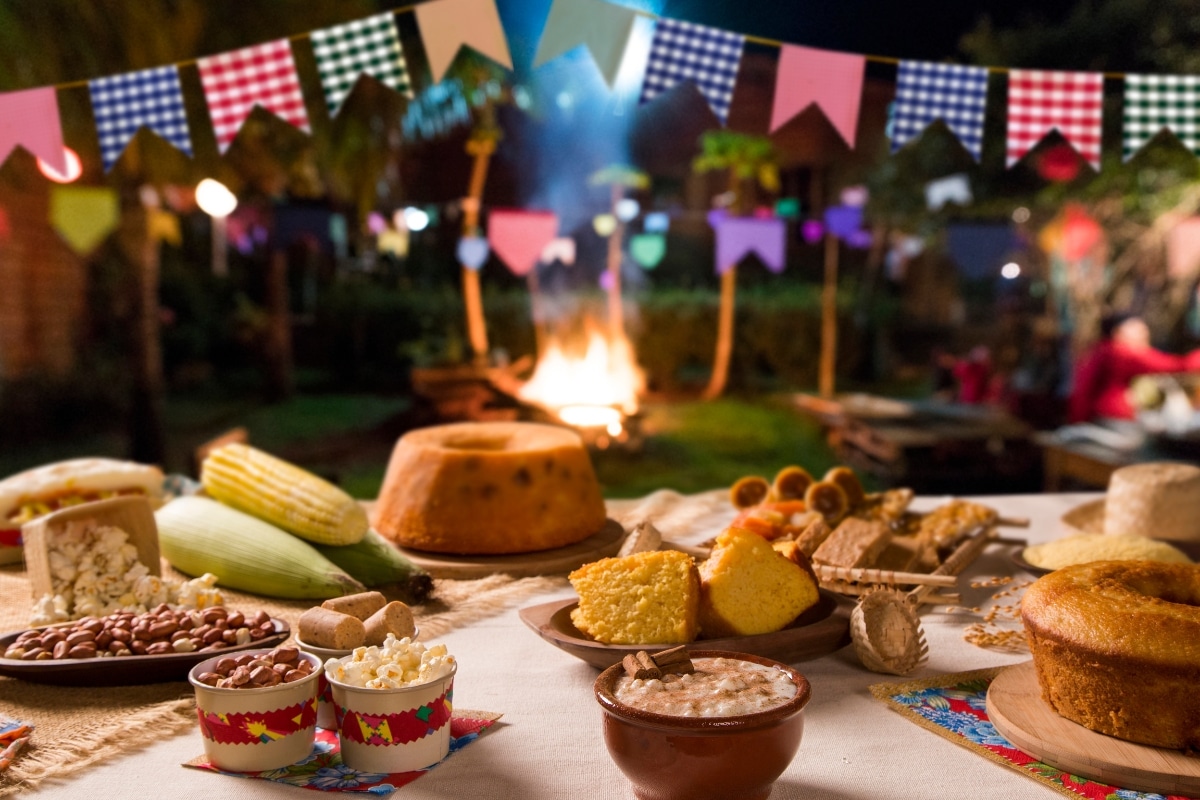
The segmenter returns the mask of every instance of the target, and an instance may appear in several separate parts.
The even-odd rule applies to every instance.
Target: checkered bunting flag
[[[682,21],[663,18],[657,21],[645,74],[640,102],[645,103],[681,83],[693,81],[723,125],[727,118],[744,44],[744,37],[739,34]]]
[[[912,61],[903,61],[899,64],[893,122],[892,151],[896,151],[913,139],[918,138],[928,126],[939,119],[943,121],[978,162],[981,155],[988,72],[986,68]]]
[[[1103,94],[1103,77],[1102,73],[1068,72],[1013,69],[1009,74],[1007,161],[1009,167],[1022,158],[1055,128],[1097,171],[1100,167]]]
[[[307,133],[310,129],[303,97],[291,50],[286,38],[201,59],[197,62],[206,99],[208,103],[220,152],[224,153],[255,106],[259,105]]]
[[[1151,139],[1164,129],[1172,131],[1193,154],[1200,155],[1200,76],[1126,74],[1125,79],[1123,134],[1123,158],[1128,160]]]
[[[187,155],[193,155],[178,71],[174,65],[94,79],[88,83],[104,168],[107,172],[119,158],[129,142],[141,127],[145,126]]]
[[[311,32],[310,36],[330,116],[335,116],[361,74],[366,73],[398,92],[412,98],[411,86],[394,17],[390,12]]]

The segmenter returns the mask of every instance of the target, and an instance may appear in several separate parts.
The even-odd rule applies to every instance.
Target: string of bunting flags
[[[1016,69],[935,63],[823,50],[660,16],[601,0],[553,0],[532,64],[535,68],[583,45],[610,86],[616,84],[638,17],[652,18],[654,30],[645,64],[638,104],[647,104],[684,84],[694,86],[723,126],[736,93],[740,65],[747,42],[780,49],[769,128],[773,133],[812,105],[821,111],[849,148],[856,142],[866,63],[872,61],[896,65],[895,95],[888,132],[893,153],[920,137],[931,124],[941,120],[977,163],[981,159],[990,73],[1007,75],[1006,165],[1014,165],[1055,130],[1096,170],[1100,170],[1104,79],[1123,80],[1123,159],[1128,160],[1162,130],[1172,131],[1192,153],[1200,156],[1200,76],[1123,74]],[[137,132],[144,126],[190,158],[194,148],[178,70],[196,66],[219,152],[226,153],[252,110],[258,105],[302,131],[311,132],[303,84],[295,68],[294,49],[307,41],[316,64],[325,108],[335,118],[359,77],[366,74],[411,99],[413,87],[396,20],[398,14],[413,13],[434,83],[441,83],[462,47],[469,47],[511,71],[512,60],[496,0],[432,0],[325,28],[198,59],[79,82],[0,93],[0,164],[20,145],[60,173],[68,170],[56,92],[86,85],[91,101],[104,171],[111,170]],[[498,211],[488,238],[464,241],[461,261],[477,268],[488,255],[488,242],[518,275],[528,271],[547,242],[555,239],[553,216],[540,212],[510,215]],[[753,223],[743,231],[730,219],[710,219],[719,236],[718,271],[735,261],[733,250],[756,250],[770,269],[778,269],[774,230],[752,249]],[[954,183],[929,187],[931,207],[970,196],[958,175]],[[661,259],[661,236],[637,243],[647,265]]]
[[[976,161],[980,160],[989,73],[1008,74],[1006,162],[1011,167],[1054,129],[1095,169],[1099,169],[1104,78],[1124,80],[1123,156],[1126,161],[1162,129],[1173,131],[1194,154],[1200,155],[1200,76],[1114,74],[963,66],[821,50],[664,17],[600,0],[553,0],[534,60],[534,68],[583,44],[611,86],[623,62],[637,16],[650,16],[655,24],[638,103],[646,104],[683,83],[695,86],[722,125],[726,123],[746,42],[780,48],[770,127],[771,133],[812,105],[819,108],[849,147],[855,143],[866,61],[881,61],[898,66],[890,132],[893,152],[919,137],[930,124],[942,120]],[[512,60],[495,0],[434,0],[299,35],[190,61],[82,82],[0,93],[0,162],[21,145],[59,171],[66,169],[56,91],[86,84],[91,97],[104,169],[110,170],[136,132],[145,126],[190,157],[193,149],[178,70],[193,63],[198,69],[218,148],[224,153],[256,104],[305,132],[312,130],[291,50],[306,39],[312,48],[328,113],[335,117],[360,74],[367,74],[410,98],[413,90],[395,19],[396,14],[413,12],[435,84],[441,81],[463,45],[512,70]]]

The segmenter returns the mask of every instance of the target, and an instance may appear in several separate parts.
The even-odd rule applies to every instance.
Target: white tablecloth
[[[609,759],[601,737],[601,714],[590,689],[598,671],[544,642],[520,621],[516,606],[492,618],[448,634],[443,639],[460,664],[455,686],[455,706],[504,713],[500,725],[394,796],[414,800],[453,798],[631,800],[630,786]],[[854,798],[1050,798],[1058,795],[1052,790],[911,723],[870,695],[869,685],[906,679],[866,671],[849,646],[836,653],[799,665],[812,684],[813,698],[807,709],[806,730],[799,754],[775,786],[771,800],[850,800]],[[260,780],[239,779],[180,766],[203,751],[199,729],[158,743],[66,780],[47,783],[28,797],[91,799],[167,798],[193,800],[314,797],[305,790]],[[1029,658],[976,648],[963,640],[963,627],[974,619],[944,614],[934,608],[921,615],[930,650],[929,663],[911,678],[1010,664]],[[1095,494],[1060,494],[980,497],[1008,517],[1029,517],[1029,530],[1005,529],[1006,534],[1040,542],[1061,535],[1059,516]],[[984,605],[995,589],[968,589],[970,577],[1013,574],[1028,579],[1009,559],[1010,547],[993,546],[964,573],[964,605]],[[525,606],[572,595],[566,588],[519,604]],[[929,508],[943,498],[919,498],[915,507]],[[698,532],[696,543],[713,532]]]

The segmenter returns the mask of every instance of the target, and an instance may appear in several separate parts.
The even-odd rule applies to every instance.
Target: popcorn
[[[381,646],[357,647],[347,659],[329,659],[325,666],[326,672],[341,683],[372,689],[384,689],[408,687],[428,683],[451,674],[456,662],[443,643],[427,648],[407,637],[399,639],[389,633]]]
[[[218,578],[210,573],[187,581],[150,575],[150,567],[139,561],[137,547],[128,540],[128,534],[120,528],[77,519],[68,523],[46,543],[53,594],[45,594],[34,603],[30,623],[34,627],[90,616],[104,616],[120,610],[143,613],[163,603],[180,608],[205,608],[223,604],[223,597],[215,587]]]

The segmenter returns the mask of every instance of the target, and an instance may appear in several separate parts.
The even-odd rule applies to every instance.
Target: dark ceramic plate
[[[1013,549],[1010,554],[1010,558],[1016,566],[1030,574],[1039,577],[1048,574],[1051,570],[1033,565],[1026,560],[1023,555],[1025,545],[1021,545]]]
[[[195,665],[214,656],[214,651],[155,655],[33,661],[24,661],[0,657],[0,674],[33,682],[65,686],[119,686],[179,681],[186,681],[190,669]],[[272,619],[276,632],[259,640],[221,650],[220,654],[233,653],[245,650],[273,647],[285,641],[291,634],[289,625],[281,619]],[[0,636],[0,654],[4,651],[23,631],[18,631]]]
[[[690,648],[731,651],[752,654],[787,663],[794,663],[814,659],[833,652],[850,643],[848,604],[840,603],[833,593],[821,589],[819,602],[782,630],[772,633],[748,636],[698,640],[689,644]],[[594,641],[578,630],[571,621],[570,614],[579,601],[571,599],[551,602],[522,609],[519,613],[523,622],[547,642],[595,667],[603,669],[622,660],[624,656],[641,650],[656,651],[675,646],[670,644],[612,645]]]

